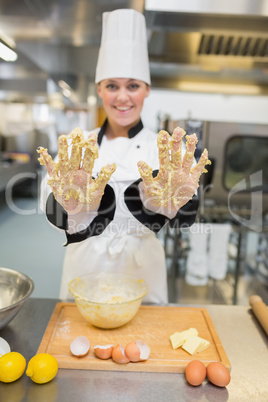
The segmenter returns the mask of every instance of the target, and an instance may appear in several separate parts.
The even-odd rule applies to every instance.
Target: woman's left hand
[[[204,150],[196,166],[192,168],[194,161],[194,156],[197,140],[196,134],[186,136],[186,151],[183,157],[181,153],[182,141],[185,131],[177,126],[171,137],[167,132],[162,130],[158,135],[159,163],[159,171],[157,176],[153,179],[152,170],[144,161],[138,161],[138,167],[143,183],[143,189],[146,199],[145,206],[149,209],[158,210],[160,214],[162,210],[169,211],[172,216],[193,197],[199,186],[199,180],[202,173],[206,172],[205,165],[211,163],[208,159],[208,150]]]

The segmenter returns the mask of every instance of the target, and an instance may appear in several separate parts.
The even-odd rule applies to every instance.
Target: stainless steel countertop
[[[60,369],[54,380],[49,383],[42,385],[35,384],[25,374],[16,382],[8,384],[0,383],[0,401],[24,402],[87,401],[145,402],[154,400],[167,402],[180,401],[213,401],[255,402],[268,401],[268,338],[252,314],[250,308],[243,306],[205,305],[211,317],[232,366],[230,384],[225,388],[219,388],[205,381],[198,387],[193,387],[187,384],[184,374],[120,372]],[[0,331],[0,336],[6,339],[10,344],[12,350],[22,353],[28,362],[37,350],[57,300],[32,298],[27,301],[18,314],[9,325]]]

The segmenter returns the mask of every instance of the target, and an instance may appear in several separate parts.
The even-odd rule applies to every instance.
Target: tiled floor
[[[64,247],[65,237],[63,233],[54,229],[47,221],[44,214],[39,210],[38,197],[33,196],[23,197],[15,197],[7,203],[3,192],[0,196],[0,266],[16,269],[28,275],[34,280],[35,286],[33,297],[57,298],[59,293],[61,270],[64,254]],[[185,304],[232,304],[233,294],[233,274],[228,274],[225,280],[219,281],[209,280],[206,286],[191,286],[185,283],[183,269],[177,269],[175,279],[169,279],[169,291],[170,301]],[[237,299],[237,304],[247,305],[249,297],[256,292],[268,303],[268,288],[255,277],[247,273],[240,276],[238,284]],[[167,265],[169,268],[170,262],[167,258]],[[167,271],[170,275],[170,267]]]

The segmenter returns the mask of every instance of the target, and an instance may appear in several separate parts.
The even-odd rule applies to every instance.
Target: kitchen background
[[[177,124],[199,135],[199,146],[208,148],[213,164],[201,185],[199,210],[196,226],[190,230],[164,229],[159,235],[166,252],[169,281],[169,300],[181,303],[206,303],[247,304],[250,294],[257,293],[267,302],[268,298],[267,227],[268,149],[268,1],[226,1],[216,5],[214,1],[152,1],[20,0],[0,0],[0,52],[2,44],[14,52],[5,57],[12,60],[0,60],[0,265],[18,270],[32,277],[35,283],[34,297],[58,298],[65,239],[63,234],[50,226],[39,207],[39,187],[44,171],[39,167],[35,150],[40,145],[47,147],[52,154],[56,153],[58,136],[78,126],[88,130],[100,125],[105,116],[96,93],[94,77],[101,32],[101,13],[118,8],[133,8],[144,13],[147,22],[152,88],[150,96],[146,100],[142,116],[144,125],[156,131],[164,128],[172,131]]]

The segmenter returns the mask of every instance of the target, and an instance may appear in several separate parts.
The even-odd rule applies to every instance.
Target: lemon
[[[25,359],[20,353],[16,352],[9,352],[0,357],[0,381],[7,383],[9,383],[15,381],[21,377],[25,370],[26,366],[26,361]]]
[[[55,357],[47,353],[41,353],[32,357],[28,363],[26,374],[28,376],[36,383],[41,384],[46,383],[52,380],[56,376],[58,369],[58,363]]]

